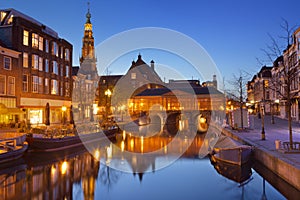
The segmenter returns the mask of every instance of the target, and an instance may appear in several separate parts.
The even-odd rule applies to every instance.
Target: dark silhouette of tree
[[[286,19],[282,19],[283,22],[280,26],[284,33],[284,35],[278,37],[284,41],[282,46],[272,35],[268,34],[269,38],[270,38],[271,42],[266,48],[262,50],[267,58],[267,61],[272,62],[275,68],[276,72],[271,80],[270,89],[278,95],[281,101],[285,103],[286,110],[288,122],[290,148],[292,149],[293,144],[292,121],[292,117],[291,112],[292,102],[293,98],[298,94],[292,91],[293,89],[293,82],[298,76],[298,70],[296,70],[297,55],[293,51],[293,45],[294,41],[293,34],[296,26],[291,27]]]

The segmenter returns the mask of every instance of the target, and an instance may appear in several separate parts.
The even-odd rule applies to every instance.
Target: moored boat
[[[20,144],[17,143],[16,139],[4,139],[0,140],[0,162],[1,164],[4,163],[11,161],[16,160],[23,156],[24,152],[28,149],[28,144],[27,142],[23,142]]]
[[[46,152],[58,151],[68,149],[70,148],[83,146],[86,144],[96,142],[100,140],[106,138],[110,138],[108,139],[115,137],[115,133],[117,132],[117,129],[109,129],[111,130],[106,130],[98,132],[92,133],[81,134],[51,137],[41,134],[28,134],[26,138],[26,142],[27,141],[29,145],[29,149],[28,150],[32,152],[33,151]]]
[[[226,136],[221,136],[215,146],[212,153],[212,157],[211,159],[216,162],[217,161],[227,162],[228,163],[237,165],[241,165],[246,163],[250,161],[252,155],[253,149],[254,148],[248,145],[244,145],[237,142]]]

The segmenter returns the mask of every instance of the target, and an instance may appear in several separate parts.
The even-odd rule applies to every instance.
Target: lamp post
[[[264,123],[264,114],[265,116],[264,107],[264,102],[262,102],[261,109],[261,115],[262,127],[261,136],[261,140],[265,140],[265,136]]]
[[[109,112],[109,105],[108,107],[109,104],[107,99],[111,96],[112,92],[111,93],[110,89],[107,89],[104,94],[105,94],[106,98],[106,119],[107,119]]]

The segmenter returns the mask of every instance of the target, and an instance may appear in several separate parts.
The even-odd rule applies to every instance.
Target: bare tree
[[[234,89],[230,89],[226,91],[228,97],[229,96],[239,102],[240,106],[241,122],[241,126],[242,130],[244,128],[243,119],[243,106],[246,101],[247,96],[246,92],[246,88],[247,82],[249,78],[249,73],[248,73],[245,71],[240,70],[238,75],[234,74],[233,73],[232,79],[228,81],[229,83]]]
[[[293,84],[295,80],[297,83],[298,72],[295,67],[296,67],[296,55],[293,50],[293,45],[294,41],[293,38],[293,34],[296,26],[291,27],[286,19],[282,19],[283,23],[280,26],[284,32],[284,36],[281,36],[278,38],[283,39],[284,43],[283,47],[280,46],[278,41],[276,41],[274,37],[268,34],[271,41],[270,45],[267,45],[266,49],[261,49],[264,53],[269,61],[273,62],[273,66],[276,67],[276,71],[275,76],[272,76],[272,84],[270,84],[270,89],[278,95],[281,100],[285,103],[288,122],[290,148],[292,149],[293,144],[292,123],[292,117],[291,112],[292,102],[293,98],[298,94],[292,91],[293,89]]]

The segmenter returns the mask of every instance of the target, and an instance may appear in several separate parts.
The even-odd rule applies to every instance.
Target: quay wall
[[[280,177],[281,178],[297,189],[300,190],[300,168],[296,166],[287,160],[284,156],[285,155],[280,155],[277,151],[277,153],[271,151],[260,145],[256,144],[256,143],[245,138],[240,137],[227,129],[222,129],[222,133],[225,135],[230,137],[242,143],[250,145],[255,147],[254,156],[254,158],[265,166]]]

